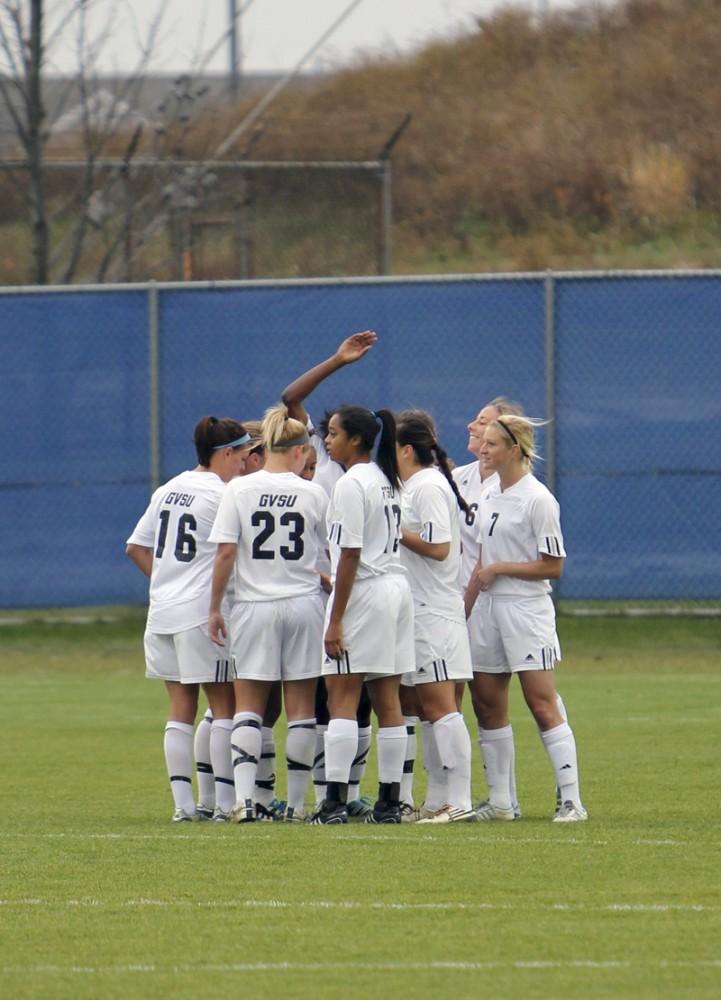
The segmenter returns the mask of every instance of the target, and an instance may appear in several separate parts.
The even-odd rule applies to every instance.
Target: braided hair
[[[437,466],[448,482],[456,498],[459,507],[466,515],[471,509],[461,494],[451,472],[447,453],[437,440],[435,424],[430,414],[422,410],[406,410],[398,414],[396,425],[396,439],[399,446],[409,445],[413,447],[418,463],[423,467]]]

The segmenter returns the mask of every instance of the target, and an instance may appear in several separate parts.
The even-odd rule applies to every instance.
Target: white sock
[[[194,752],[199,804],[211,810],[215,807],[215,785],[210,753],[210,735],[213,718],[211,710],[208,709],[195,730],[194,743]]]
[[[447,772],[447,804],[468,811],[471,807],[471,741],[462,715],[456,711],[445,716],[433,723],[433,730],[440,759]]]
[[[289,722],[286,744],[287,772],[287,805],[299,813],[303,813],[308,782],[313,763],[316,739],[316,727],[315,718]]]
[[[418,717],[410,717],[404,716],[404,723],[407,735],[407,745],[401,782],[400,797],[401,802],[414,805],[413,790],[413,777],[414,765],[417,754],[417,736],[416,727],[419,721]]]
[[[233,729],[231,739],[232,760],[236,801],[243,802],[248,799],[254,800],[257,769],[262,747],[262,716],[251,712],[238,712],[233,719]]]
[[[257,772],[255,792],[255,800],[264,806],[268,807],[275,796],[275,760],[276,756],[273,728],[262,726],[262,747]]]
[[[510,783],[511,764],[514,758],[514,746],[512,726],[508,725],[497,729],[489,730],[479,728],[479,740],[484,763],[485,773],[489,791],[489,801],[500,808],[509,809],[512,805]]]
[[[164,752],[175,808],[180,809],[192,816],[195,812],[192,783],[193,759],[193,725],[168,720],[164,733]]]
[[[385,727],[378,730],[376,738],[378,761],[378,775],[380,784],[392,784],[396,783],[400,786],[403,773],[403,766],[406,754],[407,735],[405,726],[396,726],[394,727]]]
[[[556,692],[556,701],[557,707],[562,718],[563,722],[568,723],[568,717],[564,702],[560,694]]]
[[[576,746],[573,732],[566,722],[561,725],[541,733],[541,738],[553,766],[562,803],[570,801],[578,806],[582,805],[580,795]]]
[[[348,801],[352,801],[360,796],[360,783],[365,769],[372,740],[372,730],[371,726],[358,728],[358,745],[356,754],[351,767],[348,794]]]
[[[316,742],[312,773],[316,806],[319,806],[325,798],[326,794],[325,751],[325,734],[327,729],[327,725],[317,725],[316,730]]]
[[[446,803],[447,785],[447,773],[443,768],[439,754],[433,727],[430,722],[425,721],[421,723],[422,733],[422,747],[424,767],[427,774],[427,788],[425,800],[425,805],[428,810],[435,811],[439,809]]]
[[[515,744],[512,740],[512,749],[509,767],[509,788],[511,804],[514,809],[519,808],[519,804],[516,784],[515,767]]]
[[[227,813],[233,808],[235,796],[231,747],[231,735],[233,727],[233,719],[213,719],[209,743],[210,756],[215,785],[215,803],[222,812]]]
[[[357,752],[358,740],[358,725],[356,720],[342,719],[330,719],[325,735],[325,761],[326,781],[344,784],[348,785],[352,762]]]

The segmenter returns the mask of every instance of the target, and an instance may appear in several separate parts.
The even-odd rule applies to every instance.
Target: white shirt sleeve
[[[365,497],[361,483],[352,477],[346,476],[335,485],[333,495],[333,520],[330,526],[330,533],[334,542],[341,548],[363,548],[365,513]]]
[[[566,557],[560,523],[560,509],[558,503],[551,495],[534,498],[530,510],[532,529],[536,539],[539,553],[557,557]]]
[[[209,538],[210,542],[221,543],[237,543],[242,533],[240,517],[234,489],[226,488],[222,497]]]
[[[417,510],[422,527],[421,532],[421,538],[428,543],[443,543],[452,541],[452,535],[447,502],[445,492],[440,486],[433,483],[418,490],[416,498]]]
[[[151,498],[151,500],[146,510],[136,525],[131,535],[127,540],[126,544],[132,544],[150,548],[154,548],[155,544],[155,535],[157,523],[157,506],[156,499],[158,491],[156,491]]]

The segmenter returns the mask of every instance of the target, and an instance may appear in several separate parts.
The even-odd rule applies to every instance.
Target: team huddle
[[[486,405],[468,425],[472,463],[453,470],[430,415],[421,410],[392,411],[340,405],[315,426],[302,403],[323,380],[369,352],[377,337],[369,330],[347,338],[333,355],[292,382],[261,422],[203,417],[194,429],[198,466],[157,489],[126,545],[129,557],[151,580],[145,639],[146,676],[164,680],[171,700],[163,747],[178,823],[201,819],[241,823],[269,819],[327,825],[359,818],[371,823],[513,821],[522,815],[515,784],[515,750],[508,710],[509,679],[516,673],[556,777],[555,823],[584,821],[574,736],[553,679],[560,653],[550,581],[561,576],[565,554],[558,502],[533,473],[535,427],[517,405],[499,397]],[[488,792],[474,807],[471,784],[471,739],[461,708],[466,686],[471,691]],[[283,802],[276,796],[274,727],[283,707],[286,715],[287,791]],[[376,715],[377,796],[374,802],[361,795],[360,785],[372,738],[371,711]],[[428,783],[424,800],[416,805],[413,788],[414,763],[419,743]],[[201,686],[210,707],[195,729]],[[305,808],[312,778],[315,809]]]

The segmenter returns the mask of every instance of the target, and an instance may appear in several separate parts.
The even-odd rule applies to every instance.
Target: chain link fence
[[[391,237],[391,159],[360,161],[257,162],[245,161],[168,161],[140,158],[131,162],[120,159],[97,159],[90,174],[83,161],[47,161],[45,165],[51,284],[132,282],[139,273],[159,281],[216,280],[386,274],[390,271]],[[0,173],[0,197],[3,203],[5,232],[12,234],[0,256],[0,284],[22,285],[32,282],[30,228],[27,224],[28,170],[23,162],[4,159]]]
[[[343,401],[395,408],[422,406],[435,414],[442,442],[458,464],[469,462],[466,425],[485,402],[502,393],[520,401],[529,415],[550,419],[540,442],[545,459],[537,471],[559,497],[569,557],[557,594],[565,601],[664,602],[671,608],[721,610],[721,397],[721,273],[479,276],[447,278],[360,279],[11,290],[0,291],[0,408],[6,443],[0,486],[0,512],[5,524],[22,522],[23,530],[6,533],[0,589],[0,607],[56,606],[144,601],[146,584],[124,557],[124,543],[155,485],[196,462],[191,439],[194,422],[205,412],[256,420],[295,376],[328,355],[350,331],[374,328],[380,339],[367,356],[328,379],[307,403],[312,416]]]

